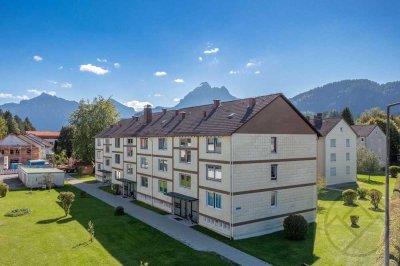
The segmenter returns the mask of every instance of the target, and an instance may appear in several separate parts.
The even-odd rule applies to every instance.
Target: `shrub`
[[[343,199],[346,205],[354,205],[354,201],[356,200],[357,196],[357,192],[355,190],[351,189],[348,189],[344,191],[343,190],[342,195]]]
[[[87,194],[85,191],[81,191],[80,194],[80,198],[86,198]]]
[[[118,206],[115,208],[114,215],[117,216],[121,216],[125,214],[124,209],[122,206]]]
[[[400,174],[400,167],[398,166],[390,166],[389,169],[390,175],[392,178],[396,178],[398,174],[399,172]]]
[[[5,197],[7,195],[8,189],[8,185],[3,183],[0,183],[0,197]]]
[[[59,196],[58,194],[58,199],[61,201],[63,209],[64,209],[65,215],[66,216],[69,214],[71,206],[72,206],[72,202],[73,202],[75,198],[75,194],[72,192],[60,192]]]
[[[111,187],[111,189],[114,195],[116,195],[120,194],[120,186],[117,184],[112,184]]]
[[[351,224],[352,226],[356,226],[358,225],[359,217],[358,215],[352,215],[350,216]]]
[[[368,192],[368,196],[369,194],[371,204],[373,205],[375,210],[379,209],[379,205],[380,201],[382,198],[382,194],[379,190],[373,189],[372,189]]]
[[[290,215],[284,219],[283,225],[284,229],[285,236],[287,239],[294,240],[300,240],[304,239],[308,229],[308,224],[304,217],[300,215]]]
[[[16,208],[18,209],[13,209],[6,213],[5,216],[10,217],[16,217],[26,215],[31,213],[31,209],[27,208]]]
[[[357,188],[357,192],[359,199],[366,199],[366,197],[368,193],[368,189],[364,188]]]
[[[94,224],[91,220],[88,223],[88,229],[87,229],[90,235],[90,242],[93,242],[94,237],[95,233]]]

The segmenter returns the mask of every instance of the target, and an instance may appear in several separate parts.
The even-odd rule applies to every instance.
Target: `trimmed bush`
[[[343,199],[345,204],[348,205],[354,205],[354,201],[356,200],[357,196],[357,192],[355,190],[351,189],[348,189],[344,191],[343,190],[342,195]]]
[[[308,224],[304,217],[300,215],[290,215],[284,219],[283,225],[284,229],[285,236],[287,239],[294,240],[301,240],[305,239],[305,236],[308,230]]]
[[[117,216],[121,216],[125,214],[124,209],[122,206],[118,206],[115,208],[114,215]]]
[[[368,189],[364,188],[357,188],[357,192],[359,199],[366,199],[366,197],[368,193]]]
[[[114,195],[119,195],[120,193],[120,186],[117,184],[112,184],[111,187],[111,191],[112,191]]]
[[[31,209],[27,208],[16,208],[18,209],[13,209],[6,213],[5,216],[10,217],[16,217],[26,215],[31,213]]]
[[[397,178],[398,173],[400,173],[400,167],[398,166],[390,166],[389,169],[390,176],[393,178]]]
[[[352,215],[350,216],[351,224],[353,227],[355,226],[358,226],[359,216],[357,215]]]
[[[8,189],[8,185],[3,183],[0,183],[0,197],[5,197],[7,195]]]
[[[368,192],[369,198],[370,196],[370,201],[373,206],[375,210],[379,209],[379,204],[382,198],[382,194],[379,190],[373,189],[372,189]]]

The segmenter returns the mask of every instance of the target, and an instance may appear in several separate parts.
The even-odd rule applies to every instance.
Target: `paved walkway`
[[[97,188],[102,184],[97,183],[93,184],[86,183],[80,180],[72,178],[68,178],[67,181],[76,187],[86,192],[108,204],[114,207],[118,206],[122,206],[127,214],[153,227],[175,239],[196,250],[203,251],[214,252],[219,254],[224,257],[241,265],[250,265],[254,266],[259,265],[270,265],[263,261],[250,255],[212,238],[180,223],[170,219],[166,216],[160,215],[137,205],[131,203],[129,198],[123,198],[119,196],[114,196]]]

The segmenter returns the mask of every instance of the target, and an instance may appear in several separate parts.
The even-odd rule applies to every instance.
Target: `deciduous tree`
[[[59,196],[58,194],[58,199],[60,200],[65,213],[65,217],[66,215],[67,217],[70,212],[70,209],[75,198],[75,194],[72,192],[60,192]]]
[[[375,172],[379,171],[380,168],[379,161],[378,157],[371,151],[362,146],[361,146],[357,148],[357,170],[361,172],[367,173],[369,177],[369,182],[371,174],[375,173]]]

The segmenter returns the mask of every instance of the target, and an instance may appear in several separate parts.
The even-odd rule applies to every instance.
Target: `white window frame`
[[[351,147],[350,139],[346,139],[346,147]]]
[[[276,208],[278,204],[278,191],[272,191],[271,194],[270,202],[270,206],[273,208]]]
[[[127,174],[133,174],[133,164],[127,164]]]
[[[277,153],[277,137],[271,137],[270,142],[270,152],[273,153]]]
[[[121,178],[122,174],[121,176],[121,171],[117,170],[114,170],[114,176],[116,180],[122,179]]]
[[[141,186],[144,187],[148,188],[148,177],[142,176],[141,177]]]
[[[144,150],[148,150],[148,142],[149,142],[148,138],[140,138],[140,149]]]
[[[346,154],[346,161],[350,161],[350,157],[351,159],[350,154],[348,151]]]
[[[114,156],[114,161],[116,164],[120,164],[121,162],[121,158],[120,154],[116,153]],[[117,159],[118,157],[118,161]]]
[[[132,146],[125,147],[127,148],[127,157],[133,157],[133,152],[134,150]]]
[[[335,148],[336,146],[336,139],[330,139],[330,146],[331,148]]]
[[[179,176],[179,183],[180,187],[188,189],[192,188],[191,187],[191,175],[180,173]]]
[[[97,151],[97,156],[96,157],[97,159],[101,159],[101,151]]]
[[[127,140],[127,144],[133,144],[133,138],[128,138]]]
[[[182,149],[180,150],[179,151],[180,162],[182,163],[185,163],[190,164],[192,160],[192,157],[191,150]]]
[[[161,150],[167,150],[168,148],[167,142],[167,138],[158,138],[158,149]]]
[[[221,182],[222,180],[222,166],[218,165],[211,165],[207,164],[206,167],[206,179],[208,180]],[[219,170],[220,175],[218,178],[218,168]],[[210,174],[212,171],[212,176],[209,176],[209,172]]]
[[[147,158],[145,157],[140,157],[140,164],[142,169],[147,169],[149,168],[149,164]]]
[[[179,141],[179,145],[180,147],[184,147],[189,148],[187,147],[192,147],[191,138],[180,138]]]
[[[350,166],[347,165],[346,168],[346,175],[350,175],[351,174],[351,170]]]
[[[209,153],[216,153],[221,154],[222,152],[222,138],[220,137],[207,137],[206,140],[206,152]]]
[[[331,167],[330,170],[330,176],[332,177],[336,177],[337,174],[336,167]]]
[[[167,172],[168,170],[168,163],[167,159],[158,159],[158,170],[162,172]]]
[[[158,183],[159,192],[164,194],[168,192],[168,182],[164,180],[159,180]]]
[[[330,153],[330,162],[336,162],[336,153]]]
[[[221,210],[222,208],[222,195],[214,192],[206,191],[206,205],[208,208],[212,208]],[[220,200],[220,205],[218,208],[217,203],[217,196]],[[212,197],[212,202],[209,201],[209,195],[213,196]]]
[[[277,181],[278,177],[278,164],[272,164],[271,167],[271,181]],[[273,176],[273,173],[275,173],[275,176]]]
[[[116,148],[120,148],[120,138],[115,138],[115,146]]]

